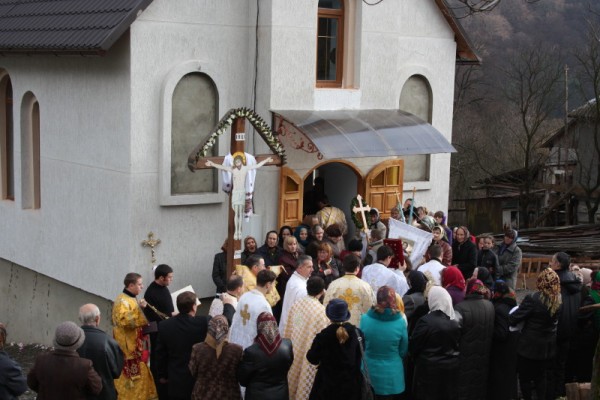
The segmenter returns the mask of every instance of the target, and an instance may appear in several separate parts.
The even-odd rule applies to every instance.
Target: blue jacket
[[[407,325],[401,313],[392,314],[390,309],[385,309],[382,315],[372,309],[361,317],[360,327],[365,337],[365,357],[372,385],[377,395],[392,395],[404,392],[405,388],[403,361],[408,349],[408,342]]]

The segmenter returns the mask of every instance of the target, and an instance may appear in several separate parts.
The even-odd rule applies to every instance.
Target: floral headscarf
[[[272,356],[278,349],[282,341],[282,339],[280,335],[275,317],[271,314],[267,312],[263,312],[258,316],[257,323],[257,334],[255,341],[259,346],[268,356]]]
[[[512,299],[516,301],[516,294],[513,289],[508,286],[504,280],[497,280],[494,287],[495,289],[493,297],[493,300],[504,298],[508,298]]]
[[[491,294],[488,288],[478,279],[470,279],[467,284],[466,291],[466,295],[481,295],[486,299],[490,299]]]
[[[445,289],[450,286],[454,286],[464,291],[466,286],[464,278],[461,271],[458,268],[450,266],[445,268],[442,273],[442,285]]]
[[[376,298],[377,303],[375,307],[378,311],[382,312],[387,308],[391,309],[393,313],[398,310],[396,300],[396,293],[394,289],[388,286],[383,286],[378,289],[377,293]]]
[[[560,290],[560,280],[557,274],[550,268],[546,268],[538,276],[536,285],[538,290],[540,293],[540,298],[542,302],[548,309],[553,316],[556,313],[562,302]]]
[[[221,315],[217,315],[210,320],[208,324],[208,334],[205,340],[205,343],[216,350],[216,355],[217,359],[220,357],[222,350],[224,344],[226,343],[229,329],[228,322],[225,316]]]

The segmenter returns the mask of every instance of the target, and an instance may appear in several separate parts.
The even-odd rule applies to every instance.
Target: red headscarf
[[[445,268],[442,272],[442,285],[445,289],[450,286],[454,286],[464,291],[466,286],[464,278],[461,271],[458,268],[450,266]]]
[[[275,317],[271,314],[267,312],[262,312],[257,319],[257,334],[255,341],[268,356],[272,356],[277,350],[282,342]]]

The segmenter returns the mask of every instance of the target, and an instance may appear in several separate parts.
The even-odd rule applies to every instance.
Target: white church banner
[[[404,250],[409,254],[409,258],[413,266],[417,267],[422,258],[425,254],[434,236],[430,233],[400,221],[390,218],[389,221],[389,233],[388,238],[393,239],[402,239]]]

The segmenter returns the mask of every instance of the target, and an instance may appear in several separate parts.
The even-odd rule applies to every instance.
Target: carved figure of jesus
[[[234,236],[234,240],[241,240],[242,236],[242,223],[244,215],[245,203],[245,182],[248,171],[253,169],[257,169],[261,167],[265,164],[273,161],[274,160],[270,157],[254,165],[249,166],[245,165],[243,153],[235,153],[232,167],[216,164],[208,159],[205,165],[229,172],[232,174],[232,183],[231,202],[234,213],[234,223],[235,229]]]

